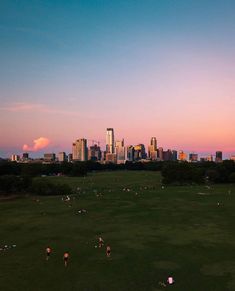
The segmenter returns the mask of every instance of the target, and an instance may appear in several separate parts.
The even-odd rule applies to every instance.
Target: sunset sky
[[[37,155],[47,152],[71,151],[72,142],[79,138],[87,138],[89,143],[93,140],[98,140],[104,146],[106,127],[113,127],[116,139],[125,138],[125,145],[143,143],[147,146],[152,136],[156,136],[159,146],[172,149],[214,154],[216,150],[221,150],[228,156],[235,153],[235,0],[76,0],[72,1],[14,0],[0,0],[0,157],[9,157],[12,153],[21,154],[25,149]]]

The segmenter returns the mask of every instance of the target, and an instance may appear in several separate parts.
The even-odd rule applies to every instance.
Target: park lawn
[[[0,202],[0,246],[16,244],[16,247],[0,252],[0,290],[34,291],[45,290],[92,290],[109,291],[114,290],[127,291],[142,290],[215,291],[235,290],[235,185],[214,185],[209,188],[202,186],[161,186],[161,177],[159,172],[134,171],[95,172],[84,178],[60,177],[41,178],[58,183],[68,183],[75,189],[70,203],[61,201],[61,196],[47,197],[32,197]],[[99,234],[111,248],[111,258],[106,258],[105,248],[96,248]],[[158,282],[165,282],[169,274],[175,278],[175,284],[163,287]],[[62,257],[65,250],[70,253],[69,267],[64,267]],[[48,245],[53,249],[49,261],[45,261],[45,249]],[[78,214],[79,209],[86,209],[88,213]]]

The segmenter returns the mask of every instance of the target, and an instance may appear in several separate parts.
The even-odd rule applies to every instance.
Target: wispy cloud
[[[99,120],[99,121],[103,119],[104,121],[107,117],[107,113],[106,115],[102,114],[102,116],[100,115],[94,114],[92,111],[88,113],[78,107],[77,108],[76,110],[72,110],[64,108],[61,108],[50,105],[50,106],[45,104],[39,103],[34,103],[19,102],[15,103],[10,103],[0,106],[0,115],[2,110],[2,112],[25,114],[41,114],[56,115],[60,115],[66,117],[74,117],[89,120],[95,121]]]
[[[23,150],[26,151],[32,151],[34,152],[42,149],[46,147],[50,144],[50,140],[48,138],[42,137],[40,137],[34,140],[33,141],[34,145],[32,146],[30,146],[26,144],[23,145]]]
[[[22,103],[12,103],[2,107],[0,107],[1,112],[2,111],[17,112],[26,111],[37,111],[43,109],[44,106],[41,104]]]
[[[59,109],[42,104],[24,103],[18,102],[20,103],[12,103],[5,106],[0,107],[0,111],[17,112],[33,112],[46,113],[53,114],[72,115],[76,115],[76,116],[80,115],[79,112],[67,110]]]

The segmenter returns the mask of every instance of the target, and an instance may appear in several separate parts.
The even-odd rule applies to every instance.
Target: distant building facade
[[[139,160],[146,159],[147,156],[145,150],[145,146],[143,144],[139,144],[135,146],[134,147],[134,160],[138,161]]]
[[[126,158],[125,151],[124,143],[124,139],[120,140],[122,141],[116,141],[115,144],[115,153],[117,157],[117,162],[118,164],[125,163]]]
[[[47,162],[52,162],[56,160],[56,156],[55,153],[45,153],[44,156],[44,161]]]
[[[197,162],[198,160],[198,154],[196,153],[190,153],[189,156],[189,162]]]
[[[129,147],[128,145],[125,149],[126,154],[125,152],[126,159],[128,161],[132,161],[130,162],[134,161],[134,148],[131,144]]]
[[[102,154],[101,151],[100,146],[99,146],[96,144],[92,145],[94,146],[90,146],[88,153],[88,159],[91,160],[96,161],[100,161],[101,159]]]
[[[216,151],[216,153],[215,162],[219,163],[223,161],[222,152],[223,151]]]
[[[11,161],[15,161],[16,162],[20,161],[20,156],[15,154],[12,154],[11,157]]]
[[[164,160],[163,153],[163,149],[164,148],[160,147],[157,149],[158,157],[159,161],[163,161]]]
[[[179,156],[178,157],[179,161],[186,161],[187,159],[187,155],[184,151],[180,150],[179,152]]]
[[[106,163],[112,163],[116,164],[117,162],[117,155],[114,153],[106,153],[105,162]]]
[[[157,149],[157,141],[156,137],[152,137],[150,141],[150,145],[148,147],[148,155],[149,159],[153,160],[157,160],[158,156]]]
[[[65,152],[59,152],[57,157],[59,162],[63,162],[67,161],[67,156]]]
[[[107,128],[106,133],[106,153],[109,153],[114,154],[114,132],[113,128]]]
[[[87,161],[88,159],[88,155],[87,140],[84,138],[82,138],[75,141],[72,146],[72,157],[73,161]]]

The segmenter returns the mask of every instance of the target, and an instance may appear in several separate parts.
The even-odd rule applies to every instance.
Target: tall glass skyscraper
[[[106,135],[106,153],[110,153],[113,154],[114,152],[114,132],[113,128],[107,128]]]

